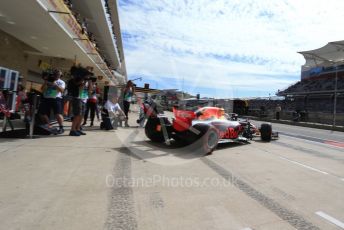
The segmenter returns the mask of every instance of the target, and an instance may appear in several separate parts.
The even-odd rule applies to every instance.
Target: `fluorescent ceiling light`
[[[37,0],[37,2],[40,4],[38,5],[42,5],[41,6],[44,10],[48,11],[48,9],[45,5],[41,0]]]

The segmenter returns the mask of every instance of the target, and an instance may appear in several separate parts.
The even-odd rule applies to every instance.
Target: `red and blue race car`
[[[247,143],[255,137],[260,137],[262,141],[268,142],[274,138],[278,138],[278,133],[272,131],[271,125],[266,123],[261,125],[259,129],[257,127],[247,120],[237,120],[235,116],[230,116],[225,113],[224,109],[216,107],[203,107],[196,110],[180,110],[176,108],[173,108],[174,117],[171,122],[166,115],[159,113],[153,101],[149,103],[144,103],[144,111],[147,118],[147,122],[145,126],[145,134],[152,142],[161,142],[170,143],[171,138],[172,139],[177,142],[182,142],[186,144],[196,144],[206,154],[212,153],[219,143],[237,142],[238,143]]]

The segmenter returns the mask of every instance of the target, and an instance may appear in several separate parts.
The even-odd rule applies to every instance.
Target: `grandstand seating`
[[[323,58],[323,66],[317,65],[310,68],[309,65],[302,66],[301,80],[283,90],[277,90],[279,91],[275,94],[280,97],[285,97],[284,101],[278,103],[282,106],[281,119],[290,119],[291,114],[303,114],[303,121],[315,122],[318,123],[331,124],[335,121],[337,125],[344,125],[344,62],[339,62],[337,57],[335,58]],[[309,54],[315,53],[312,51],[308,52],[301,52],[307,61],[315,57],[310,58]],[[316,56],[322,59],[322,55]],[[273,110],[272,105],[268,109]],[[267,105],[270,103],[261,102]],[[324,53],[325,57],[329,53]],[[250,103],[253,105],[256,103]]]
[[[333,95],[322,96],[312,95],[310,96],[303,96],[288,98],[284,100],[279,100],[257,99],[253,99],[248,101],[249,106],[248,110],[250,115],[254,115],[258,114],[263,107],[266,112],[273,114],[278,103],[281,107],[283,112],[305,111],[310,112],[333,113]],[[344,113],[344,96],[340,94],[337,98],[337,113]]]
[[[330,72],[332,73],[326,73],[316,77],[312,77],[298,82],[284,90],[278,92],[277,95],[281,96],[284,95],[289,94],[304,93],[308,93],[324,91],[330,91],[335,89],[335,72]],[[340,71],[342,72],[338,72],[337,89],[338,90],[344,90],[344,71]]]

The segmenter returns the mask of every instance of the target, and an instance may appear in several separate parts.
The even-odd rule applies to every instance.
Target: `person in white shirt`
[[[58,92],[56,96],[56,104],[57,109],[56,118],[59,124],[59,133],[63,133],[64,132],[63,123],[63,112],[64,104],[62,96],[63,96],[63,93],[66,87],[66,83],[61,79],[62,75],[62,72],[59,70],[57,74],[58,76],[58,80],[55,82],[57,86],[60,90]]]
[[[39,112],[43,121],[45,125],[49,125],[50,121],[49,122],[50,111],[53,110],[60,127],[58,133],[61,134],[64,132],[63,125],[63,104],[62,95],[65,89],[65,82],[60,79],[62,74],[61,70],[53,69],[42,73],[43,75],[44,83],[41,88],[43,93],[43,97],[41,101]]]
[[[121,117],[126,117],[125,114],[121,108],[118,102],[118,98],[114,96],[111,96],[106,102],[104,106],[104,108],[108,111],[109,117],[113,120],[114,120]]]

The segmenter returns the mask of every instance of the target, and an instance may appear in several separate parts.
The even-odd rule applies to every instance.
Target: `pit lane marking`
[[[320,151],[309,148],[304,147],[297,144],[292,144],[279,141],[280,142],[273,142],[274,145],[278,145],[283,147],[293,149],[297,151],[300,151],[304,153],[309,154],[316,157],[329,159],[341,162],[342,163],[344,163],[344,158],[338,156],[334,156],[330,154],[325,153],[324,151]]]
[[[329,141],[327,140],[323,143],[330,145],[342,148],[344,148],[344,142],[333,141]]]
[[[287,158],[280,156],[279,157],[279,158],[287,161],[292,163],[303,167],[313,171],[321,173],[325,175],[329,175],[330,174],[326,172],[312,167],[298,162],[296,161],[291,160]]]
[[[325,175],[329,175],[334,177],[342,181],[344,181],[344,178],[341,178],[340,176],[330,173],[323,171],[307,165],[300,163],[296,161],[291,160],[282,156],[283,155],[273,153],[265,150],[265,149],[258,148],[261,150],[272,155],[279,157],[279,158],[287,161],[294,164],[304,167],[313,171],[321,173]]]
[[[319,138],[305,135],[296,135],[291,133],[285,132],[279,132],[279,134],[287,136],[292,138],[301,139],[309,142],[316,143],[327,146],[327,147],[330,146],[335,148],[336,149],[343,149],[344,147],[344,142],[337,141],[324,139]]]
[[[312,223],[307,220],[302,216],[283,206],[274,200],[270,198],[254,188],[250,185],[241,179],[233,175],[233,173],[219,165],[219,164],[208,158],[204,157],[199,159],[206,165],[216,172],[219,175],[227,180],[234,179],[233,185],[244,193],[251,198],[256,201],[264,207],[272,212],[280,218],[288,223],[296,229],[302,230],[311,229],[316,230],[320,230],[320,228],[316,226]]]
[[[321,211],[317,211],[319,212],[314,213],[321,217],[325,219],[335,225],[343,229],[344,229],[344,223],[327,214]]]

